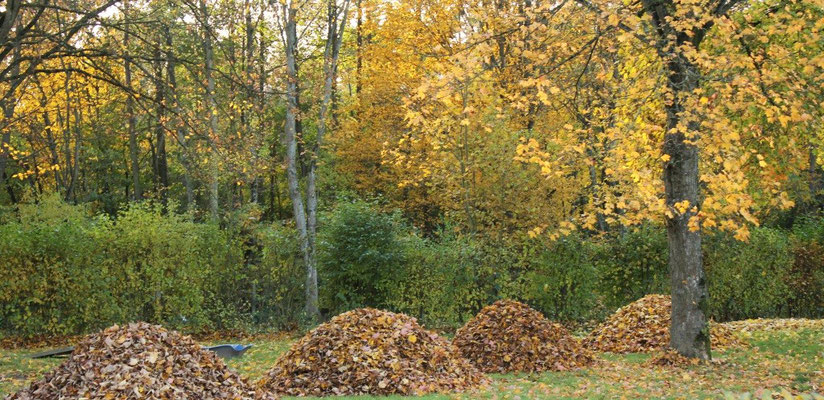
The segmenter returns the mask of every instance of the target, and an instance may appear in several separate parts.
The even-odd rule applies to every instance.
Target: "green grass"
[[[537,374],[518,374],[492,375],[492,385],[474,392],[457,395],[433,394],[421,399],[601,399],[640,398],[685,399],[724,398],[725,393],[741,394],[750,393],[756,398],[761,398],[765,393],[786,390],[793,393],[821,393],[824,389],[824,330],[803,329],[794,331],[755,332],[744,337],[750,346],[714,352],[715,363],[673,368],[646,366],[649,354],[600,354],[596,365],[587,369]],[[0,397],[18,389],[57,365],[61,360],[34,360],[27,357],[43,349],[0,350]],[[251,381],[260,379],[280,355],[287,350],[293,339],[270,339],[253,342],[254,346],[242,358],[228,361],[229,366]],[[370,399],[374,396],[341,397],[341,399]],[[399,395],[381,399],[402,399]]]

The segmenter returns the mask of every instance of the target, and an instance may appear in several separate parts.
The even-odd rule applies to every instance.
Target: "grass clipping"
[[[222,360],[212,352],[204,350],[189,337],[156,325],[144,323],[132,323],[124,326],[115,325],[101,332],[87,336],[76,346],[70,358],[29,387],[7,397],[8,400],[49,399],[263,399],[271,397],[257,392],[238,375],[226,367]]]
[[[592,331],[584,340],[586,346],[596,351],[617,353],[652,352],[668,348],[670,339],[671,301],[669,296],[661,295],[649,295],[621,308],[602,324]],[[720,324],[711,323],[710,332],[712,348],[727,348],[741,344],[731,330]]]
[[[453,344],[460,350],[461,354],[472,362],[482,371],[499,373],[512,372],[534,372],[568,370],[590,365],[594,359],[591,352],[583,347],[564,327],[548,320],[539,312],[520,302],[508,300],[500,300],[484,308],[464,326],[457,331]]]
[[[448,341],[431,332],[424,330],[413,317],[374,309],[366,308],[344,313],[319,326],[294,344],[276,363],[260,383],[265,389],[277,393],[302,396],[347,395],[371,394],[376,395],[400,394],[405,395],[419,395],[424,393],[463,391],[486,382],[486,378],[466,360],[459,357]]]

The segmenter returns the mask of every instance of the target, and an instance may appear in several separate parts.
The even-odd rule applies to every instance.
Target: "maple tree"
[[[323,212],[353,197],[372,199],[383,208],[400,210],[425,238],[437,239],[447,228],[489,247],[525,249],[531,241],[556,240],[579,229],[587,240],[651,222],[667,226],[672,292],[672,346],[685,356],[709,358],[707,293],[701,249],[704,232],[719,232],[747,241],[751,229],[784,213],[816,213],[824,207],[820,122],[824,105],[824,50],[821,39],[824,17],[821,1],[671,0],[577,0],[564,2],[319,0],[272,2],[264,0],[98,0],[94,1],[7,1],[0,12],[0,178],[3,205],[15,205],[56,193],[68,202],[92,204],[92,212],[114,215],[129,202],[160,202],[165,212],[186,212],[197,221],[212,221],[232,230],[237,219],[295,226],[304,270],[305,313],[316,321],[323,311],[318,303],[318,230],[322,230]]]

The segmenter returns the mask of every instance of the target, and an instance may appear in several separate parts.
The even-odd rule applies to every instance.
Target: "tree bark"
[[[285,6],[284,14],[285,46],[287,73],[286,93],[287,101],[285,126],[284,130],[285,136],[287,170],[288,190],[293,206],[293,215],[298,233],[301,251],[303,255],[306,273],[305,280],[305,295],[306,299],[305,310],[308,318],[315,321],[319,319],[317,273],[314,256],[314,252],[310,247],[307,225],[307,220],[302,195],[299,188],[299,179],[297,165],[297,115],[299,111],[297,83],[298,79],[298,74],[296,58],[297,42],[296,16],[297,12],[292,1]]]
[[[217,114],[217,106],[214,93],[215,91],[215,82],[212,72],[214,68],[214,60],[211,29],[205,0],[200,0],[199,5],[202,20],[203,44],[205,63],[204,77],[206,82],[205,99],[205,110],[208,114],[209,126],[208,124],[210,150],[209,159],[209,208],[212,219],[218,219],[219,215],[219,166],[217,142],[218,127]]]
[[[707,319],[708,309],[708,294],[702,258],[700,230],[692,231],[689,227],[689,219],[696,215],[699,204],[699,171],[698,166],[699,156],[697,147],[687,142],[687,137],[681,132],[665,134],[664,153],[671,157],[664,170],[666,202],[671,211],[675,208],[675,204],[684,201],[689,201],[690,210],[681,214],[673,211],[673,217],[667,218],[667,226],[671,283],[672,319],[670,333],[670,346],[685,356],[703,359],[711,358],[709,328]],[[667,132],[677,130],[683,110],[680,95],[676,94],[676,98],[667,108]],[[696,72],[684,67],[685,75],[670,70],[670,81],[683,88],[681,93],[691,92],[698,84],[689,76]],[[689,122],[688,127],[690,132],[697,134],[699,127],[697,122]]]
[[[157,116],[155,135],[156,135],[157,153],[156,169],[158,186],[157,189],[161,198],[161,202],[165,210],[168,200],[168,189],[169,185],[168,168],[166,145],[166,130],[165,121],[166,117],[165,84],[163,80],[163,69],[160,50],[156,51],[155,81]]]
[[[699,86],[700,72],[684,53],[684,47],[698,48],[711,24],[694,28],[689,32],[679,31],[675,26],[680,22],[673,15],[676,8],[672,0],[642,0],[645,12],[651,16],[658,38],[656,49],[667,73],[667,88],[671,97],[665,106],[667,115],[667,132],[664,138],[663,153],[671,157],[664,167],[665,199],[669,212],[666,221],[668,237],[672,309],[670,335],[670,346],[682,355],[693,358],[711,359],[708,319],[708,295],[702,257],[700,229],[694,231],[689,228],[689,220],[697,214],[700,207],[699,188],[699,151],[694,143],[700,134],[700,123],[693,118],[683,122],[685,99]],[[676,204],[688,202],[688,209],[685,213],[678,212]],[[686,130],[682,127],[686,121]]]
[[[176,115],[176,128],[175,132],[178,144],[181,148],[179,158],[184,170],[183,180],[186,192],[186,210],[192,210],[194,205],[194,195],[193,184],[191,176],[191,161],[188,153],[187,138],[187,130],[182,116],[183,112],[178,96],[175,69],[175,58],[172,52],[173,46],[173,40],[169,25],[164,26],[167,49],[166,57],[167,61],[167,76],[169,87],[169,99],[173,102],[174,112]]]
[[[136,129],[136,120],[132,93],[127,93],[126,104],[127,127],[129,140],[129,151],[132,180],[132,201],[139,201],[142,197],[142,191],[140,179],[139,158],[139,153]],[[124,67],[125,85],[128,91],[132,91],[132,85],[131,62],[129,55],[130,51],[129,47],[130,37],[129,29],[124,30],[124,50],[127,54],[124,58]],[[124,18],[128,18],[128,2],[124,2]]]

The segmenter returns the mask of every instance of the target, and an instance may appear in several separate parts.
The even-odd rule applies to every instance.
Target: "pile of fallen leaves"
[[[370,394],[379,395],[400,394],[404,395],[440,392],[462,391],[487,382],[486,378],[466,360],[459,357],[448,341],[420,327],[414,317],[367,308],[346,312],[319,326],[294,344],[276,363],[261,382],[262,387],[273,392],[291,395],[347,395]]]
[[[238,375],[226,367],[222,360],[212,352],[201,349],[191,338],[155,325],[144,323],[132,323],[124,326],[112,326],[99,333],[90,335],[80,341],[69,358],[63,363],[27,388],[9,396],[7,400],[46,399],[257,399],[272,397],[262,393],[258,393]]]
[[[649,352],[668,348],[670,337],[669,333],[671,316],[671,301],[669,296],[661,295],[649,295],[621,308],[606,321],[590,333],[584,340],[585,345],[593,350],[614,353]],[[727,348],[741,344],[731,330],[722,325],[711,323],[710,330],[712,348]]]
[[[566,370],[583,367],[592,363],[594,359],[592,353],[586,349],[562,326],[548,320],[539,312],[520,302],[508,300],[500,300],[482,309],[479,314],[457,331],[453,343],[463,355],[484,372],[533,372]]]
[[[646,361],[646,365],[668,367],[678,367],[695,365],[699,365],[702,361],[696,358],[685,357],[676,351],[671,349],[665,349],[667,350],[660,351],[654,354],[651,358]]]

